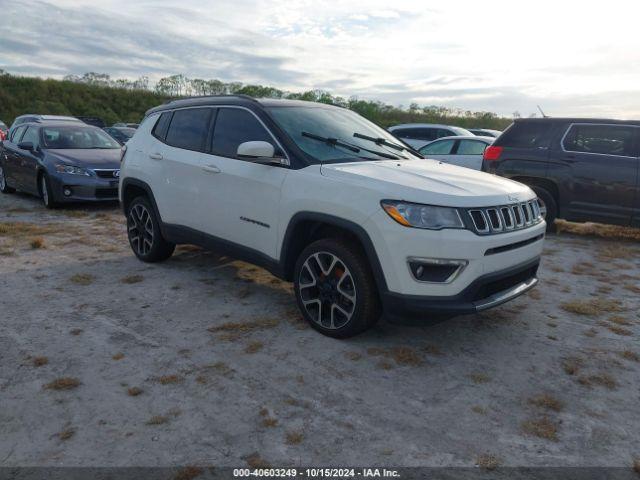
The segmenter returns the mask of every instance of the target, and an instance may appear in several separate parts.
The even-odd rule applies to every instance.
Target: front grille
[[[495,234],[527,228],[543,221],[537,199],[508,205],[470,209],[467,211],[471,222],[472,228],[476,233],[484,235],[489,234]]]
[[[120,170],[118,169],[94,169],[94,171],[98,177],[103,178],[108,178],[112,179],[114,178],[118,178]]]
[[[103,189],[96,189],[95,194],[96,198],[114,198],[118,197],[118,188],[105,188]]]

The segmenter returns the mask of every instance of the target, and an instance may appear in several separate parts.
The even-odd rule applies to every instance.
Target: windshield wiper
[[[375,150],[367,149],[363,147],[358,147],[352,144],[336,138],[324,137],[304,131],[300,133],[303,136],[323,142],[329,145],[342,147],[356,153],[363,151],[377,155],[384,158],[393,159],[397,160],[399,157],[395,155],[388,153]]]
[[[375,143],[378,145],[384,145],[395,149],[400,151],[407,150],[407,148],[397,144],[389,141],[381,137],[374,137],[362,134],[356,132],[353,135],[354,137],[370,141]]]

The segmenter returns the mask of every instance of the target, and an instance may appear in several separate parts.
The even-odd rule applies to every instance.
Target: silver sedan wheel
[[[152,219],[150,213],[144,205],[137,204],[130,210],[127,223],[129,240],[131,245],[135,252],[142,256],[147,255],[152,248],[154,236],[154,232]]]
[[[309,256],[305,261],[301,269],[298,280],[298,288],[300,297],[305,310],[312,319],[323,328],[336,329],[343,327],[351,320],[356,308],[356,293],[354,280],[348,268],[336,255],[328,252],[318,252]]]

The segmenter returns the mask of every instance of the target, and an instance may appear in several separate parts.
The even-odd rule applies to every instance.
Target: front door
[[[569,127],[561,142],[561,158],[569,166],[570,176],[568,180],[568,219],[598,221],[623,225],[630,225],[638,180],[638,150],[637,137],[638,127],[612,124],[588,124],[576,123]]]
[[[279,211],[282,185],[288,172],[287,168],[276,166],[258,164],[247,160],[237,158],[236,154],[239,144],[249,141],[265,141],[273,144],[277,153],[283,154],[277,142],[258,118],[249,110],[239,107],[220,107],[218,111],[212,137],[211,154],[203,157],[202,172],[204,197],[203,208],[203,223],[206,234],[248,247],[272,258],[276,256]]]

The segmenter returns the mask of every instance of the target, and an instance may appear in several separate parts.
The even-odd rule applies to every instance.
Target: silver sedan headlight
[[[408,227],[436,230],[448,228],[459,229],[465,228],[464,224],[457,209],[449,207],[426,205],[394,200],[382,200],[381,205],[388,215],[398,223]]]

